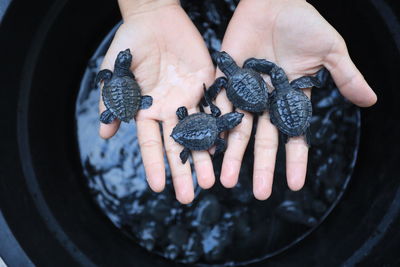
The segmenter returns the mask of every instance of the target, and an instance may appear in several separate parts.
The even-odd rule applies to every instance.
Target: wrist
[[[167,6],[176,5],[180,5],[180,1],[178,0],[118,0],[118,2],[123,19],[125,20],[129,17],[134,15],[151,11]]]

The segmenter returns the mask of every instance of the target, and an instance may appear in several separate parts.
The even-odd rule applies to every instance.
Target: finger
[[[233,106],[229,99],[228,99],[225,88],[223,88],[218,95],[215,102],[216,102],[216,106],[221,110],[221,114],[225,114],[230,112],[233,111]]]
[[[204,189],[208,189],[212,187],[215,182],[215,176],[212,161],[209,153],[205,151],[192,151],[192,157],[197,177],[197,181],[200,187]],[[196,109],[193,109],[189,110],[189,114],[195,113],[200,111]],[[215,151],[215,146],[209,149]]]
[[[286,150],[286,172],[288,185],[291,190],[296,191],[300,190],[303,186],[305,181],[306,175],[308,155],[308,147],[305,141],[304,135],[297,137],[293,137],[289,138],[288,142],[285,146]]]
[[[219,109],[220,109],[222,114],[228,113],[232,111],[233,109],[232,103],[229,100],[227,95],[226,94],[226,88],[222,88],[217,97],[215,100],[215,103]],[[215,71],[215,79],[225,76],[219,68],[217,67]]]
[[[308,146],[306,143],[304,135],[299,137],[292,137],[288,139],[288,143],[285,145],[286,151],[286,172],[288,184],[289,188],[294,191],[300,190],[303,186],[305,181],[306,175],[308,155]],[[302,91],[311,99],[311,94],[312,88],[306,88]]]
[[[261,200],[265,200],[271,195],[275,164],[279,141],[278,138],[278,129],[270,122],[270,118],[268,112],[264,112],[264,114],[259,117],[255,139],[254,152],[253,188],[253,192],[256,199]]]
[[[228,139],[228,144],[227,149],[224,156],[222,168],[221,173],[221,181],[222,185],[228,188],[231,188],[235,186],[238,180],[242,159],[248,143],[250,136],[252,128],[253,118],[252,114],[244,111],[238,110],[240,112],[245,114],[243,118],[241,123],[229,132]]]
[[[174,141],[170,136],[172,132],[173,128],[178,122],[174,120],[164,122],[163,127],[164,143],[168,160],[171,170],[172,178],[175,190],[177,200],[183,204],[187,204],[192,202],[194,198],[194,193],[192,175],[189,160],[183,165],[180,158],[180,154],[183,149],[184,148]]]
[[[210,155],[208,152],[202,151],[193,151],[192,154],[193,161],[197,177],[197,180],[200,187],[204,189],[208,189],[212,187],[215,181],[215,177],[214,173],[213,166]]]
[[[229,100],[226,94],[226,88],[222,88],[217,97],[216,98],[215,102],[216,106],[220,109],[222,115],[233,111],[233,106]],[[214,155],[215,151],[215,146],[213,146],[213,147],[209,149],[209,153],[212,155]],[[223,73],[217,70],[217,71],[218,76],[215,77],[219,77],[223,76]],[[224,132],[220,134],[221,138],[225,138],[226,134],[225,132]]]
[[[104,139],[108,139],[114,136],[118,130],[121,122],[117,119],[114,120],[114,121],[109,124],[105,124],[101,122],[100,123],[99,133],[100,137]],[[105,106],[101,97],[100,96],[99,108],[100,114],[106,110]]]
[[[229,99],[228,98],[226,92],[226,88],[222,88],[217,97],[216,98],[216,106],[221,110],[221,114],[225,114],[230,112],[233,111],[233,106]],[[220,71],[218,67],[217,66],[216,73],[216,79],[225,75]]]
[[[341,93],[349,100],[355,104],[361,107],[366,107],[371,106],[376,103],[377,97],[360,72],[356,67],[352,61],[347,51],[344,40],[338,52],[334,52],[326,58],[327,62],[324,64],[330,72],[333,78]]]
[[[137,128],[138,140],[148,183],[151,189],[156,192],[162,192],[165,186],[165,170],[163,153],[162,142],[161,136],[160,129],[158,122],[151,120],[138,120],[137,123]]]

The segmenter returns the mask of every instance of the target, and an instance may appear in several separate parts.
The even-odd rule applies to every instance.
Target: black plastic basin
[[[10,266],[139,266],[173,266],[178,265],[147,252],[120,233],[95,205],[87,191],[81,167],[76,143],[74,113],[79,84],[88,61],[101,40],[120,19],[116,1],[24,1],[14,0],[10,5],[0,25],[0,114],[1,122],[0,141],[0,256]],[[400,129],[398,113],[400,94],[399,86],[400,46],[400,4],[393,0],[358,0],[354,1],[338,0],[312,3],[333,24],[346,40],[352,57],[370,84],[377,92],[379,101],[373,108],[362,110],[361,144],[354,175],[342,200],[320,227],[304,240],[290,249],[254,266],[330,266],[363,264],[369,266],[400,266],[400,258],[398,251],[400,244],[400,176],[398,171],[400,155]]]

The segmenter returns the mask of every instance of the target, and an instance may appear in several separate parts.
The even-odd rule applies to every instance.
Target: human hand
[[[214,67],[203,39],[176,0],[164,1],[133,1],[119,0],[124,22],[118,30],[100,68],[113,70],[114,62],[119,51],[130,48],[133,58],[131,69],[142,90],[142,95],[149,95],[153,97],[153,105],[148,109],[140,110],[136,116],[137,132],[140,148],[148,182],[152,190],[159,192],[163,190],[165,185],[165,170],[163,152],[163,140],[171,171],[177,199],[183,203],[190,203],[194,197],[194,191],[190,163],[182,164],[179,155],[183,148],[170,137],[173,128],[178,122],[176,111],[178,107],[183,106],[187,107],[189,114],[197,112],[197,106],[203,95],[203,83],[211,84],[215,73]],[[203,188],[210,188],[214,183],[214,175],[212,163],[208,151],[192,152],[193,159],[199,185]],[[109,124],[100,124],[100,135],[104,138],[111,138],[118,130],[121,121],[116,120]],[[100,113],[105,110],[104,103],[100,101]],[[159,122],[162,126],[162,139]]]
[[[247,58],[263,58],[274,62],[283,68],[288,76],[290,81],[299,77],[315,74],[323,65],[329,70],[341,93],[354,104],[363,107],[371,106],[377,101],[377,97],[350,59],[344,40],[336,31],[313,7],[303,0],[241,0],[230,22],[222,44],[222,50],[228,52],[240,67]],[[268,112],[264,113],[259,119],[255,138],[253,184],[253,190],[256,198],[262,200],[268,198],[271,194],[276,155],[278,146],[278,131],[275,126],[271,124]],[[252,128],[253,118],[251,113],[239,111],[245,113],[242,123],[230,132],[228,138],[228,147],[224,157],[221,175],[221,183],[226,187],[233,187],[237,182],[243,155],[249,140]],[[305,182],[308,154],[308,148],[303,137],[291,137],[286,145],[286,170],[289,189],[296,190],[301,189]],[[224,113],[232,111],[232,106],[226,96],[225,90],[222,90],[215,101]],[[310,97],[311,89],[305,89],[305,93]],[[222,76],[222,72],[218,71],[216,77]]]

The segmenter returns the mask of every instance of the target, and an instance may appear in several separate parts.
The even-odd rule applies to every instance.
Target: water
[[[167,187],[161,194],[153,193],[147,186],[136,135],[135,123],[122,124],[118,133],[111,140],[102,140],[98,135],[98,113],[99,89],[94,86],[94,78],[115,29],[113,29],[100,46],[90,61],[82,81],[76,107],[77,133],[82,163],[88,186],[95,201],[112,222],[125,234],[132,238],[132,247],[137,243],[146,249],[164,257],[180,262],[189,263],[233,265],[241,265],[267,258],[283,251],[303,239],[323,221],[340,199],[350,179],[357,153],[360,130],[360,117],[358,109],[343,99],[331,80],[325,88],[313,90],[312,98],[314,113],[311,124],[312,140],[306,184],[300,192],[291,192],[286,185],[284,146],[279,147],[272,196],[266,201],[257,201],[252,194],[252,172],[254,139],[252,138],[245,155],[238,184],[234,189],[225,189],[218,182],[211,190],[203,190],[196,185],[196,178],[194,173],[196,200],[191,205],[182,205],[176,201],[171,181],[171,174],[167,163]],[[190,6],[186,0],[181,2],[205,39],[211,53],[219,49],[224,31],[237,1],[226,0],[224,1],[192,1]],[[221,157],[213,160],[217,181],[221,170]]]

